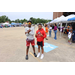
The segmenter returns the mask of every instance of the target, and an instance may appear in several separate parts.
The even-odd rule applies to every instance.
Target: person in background
[[[63,32],[65,35],[65,25],[63,28]]]
[[[33,49],[34,55],[36,58],[37,56],[35,52],[35,46],[34,48],[35,43],[34,36],[34,27],[31,27],[31,23],[33,22],[29,21],[28,22],[28,27],[25,28],[25,35],[27,36],[26,43],[27,48],[26,51],[26,58],[24,59],[28,60],[28,53],[30,45],[31,42],[31,44]]]
[[[50,26],[51,25],[48,25],[48,30]]]
[[[60,32],[60,23],[58,27],[58,28]]]
[[[49,37],[51,37],[52,27],[50,24],[49,31]]]
[[[52,29],[54,30],[54,25],[52,25]]]
[[[68,43],[71,44],[72,32],[72,30],[69,30],[68,37]]]
[[[45,25],[45,31],[46,35],[48,35],[48,27],[49,26]],[[46,38],[46,40],[48,40],[47,36]]]
[[[54,24],[54,35],[55,33],[54,39],[57,40],[57,26],[58,25]]]
[[[70,25],[69,24],[67,28],[69,29]]]
[[[69,25],[67,28],[67,35],[69,32]]]
[[[38,54],[37,57],[41,56],[40,55],[40,46],[42,50],[42,54],[40,59],[43,59],[44,55],[44,48],[43,50],[44,42],[44,38],[46,38],[46,34],[44,30],[45,29],[43,29],[41,24],[38,25],[38,30],[36,31],[36,35],[35,36],[37,39],[38,50]]]

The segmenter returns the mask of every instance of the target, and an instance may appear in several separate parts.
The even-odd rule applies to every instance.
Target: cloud
[[[0,12],[0,16],[4,15],[8,16],[8,18],[12,20],[19,19],[24,19],[24,18],[28,20],[29,20],[30,17],[39,18],[47,19],[51,19],[52,21],[53,17],[53,12]]]

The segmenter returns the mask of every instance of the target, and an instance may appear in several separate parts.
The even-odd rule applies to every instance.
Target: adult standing
[[[46,36],[48,35],[48,25],[45,25],[45,30]],[[47,40],[49,39],[46,37],[46,41]]]
[[[26,51],[26,60],[28,60],[28,53],[30,45],[31,42],[31,44],[33,49],[34,55],[36,58],[37,56],[35,52],[35,49],[34,44],[35,46],[34,34],[34,27],[31,27],[31,23],[33,22],[29,21],[28,22],[28,27],[25,28],[25,35],[27,36],[26,43],[27,48]]]
[[[58,25],[54,24],[54,35],[55,33],[54,39],[57,40],[57,26]]]
[[[49,31],[49,37],[51,37],[52,27],[50,24]]]

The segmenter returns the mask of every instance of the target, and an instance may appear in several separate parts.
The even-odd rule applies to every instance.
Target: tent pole
[[[61,39],[61,34],[62,28],[62,24],[61,22],[60,31],[60,37]]]
[[[66,22],[66,26],[67,28],[67,24]]]

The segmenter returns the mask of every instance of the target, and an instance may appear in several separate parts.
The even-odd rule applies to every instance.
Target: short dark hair
[[[38,26],[41,25],[41,26],[43,25],[39,23]]]
[[[55,22],[55,26],[58,26],[56,24]]]
[[[27,20],[27,23],[30,22],[32,23],[33,22],[29,20],[28,22]]]
[[[47,24],[44,26],[47,27]]]

